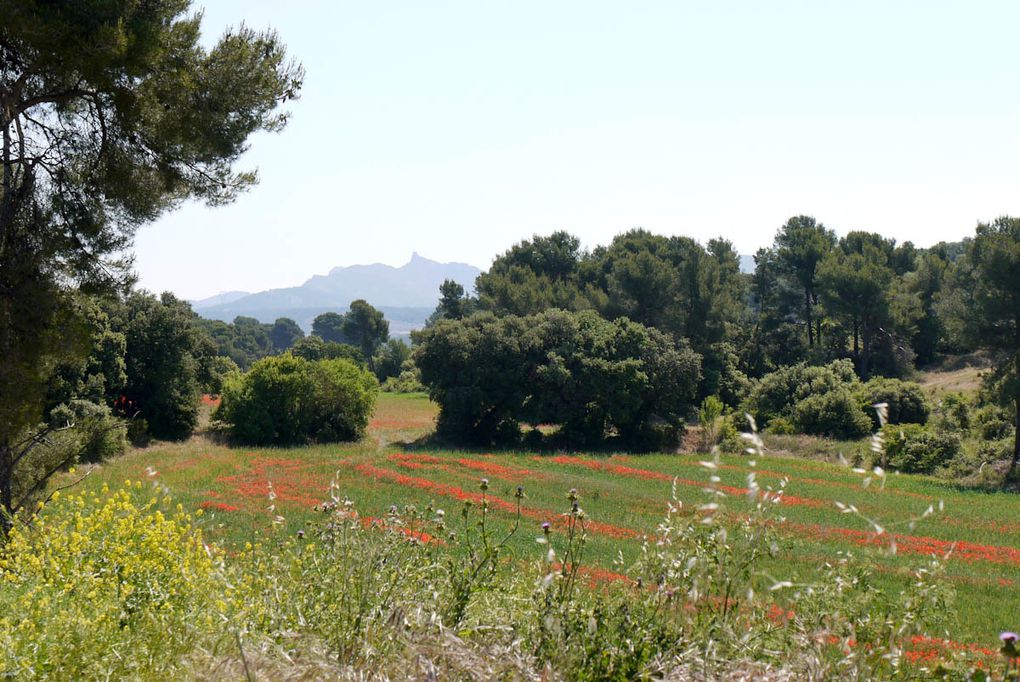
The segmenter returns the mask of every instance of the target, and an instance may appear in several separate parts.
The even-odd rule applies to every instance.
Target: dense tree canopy
[[[195,316],[188,304],[166,293],[159,299],[142,294],[133,294],[118,311],[121,318],[117,325],[124,329],[126,341],[126,368],[127,380],[122,394],[130,410],[146,420],[150,435],[160,439],[180,440],[190,435],[197,422],[200,395],[210,376],[211,361],[215,354],[215,346],[197,325]]]
[[[359,299],[352,302],[349,311],[344,315],[341,329],[346,342],[350,343],[359,349],[372,367],[374,363],[373,359],[376,351],[389,337],[389,324],[384,318],[383,313],[363,300]]]
[[[684,342],[676,343],[665,334],[625,319],[608,321],[593,311],[574,313],[555,309],[531,316],[479,314],[459,321],[443,320],[413,336],[416,344],[414,358],[432,398],[440,404],[439,433],[458,441],[479,443],[512,442],[520,437],[520,424],[560,424],[559,439],[567,445],[598,444],[615,431],[630,447],[643,448],[663,444],[659,438],[683,429],[683,421],[692,408],[699,375],[700,357]]]
[[[813,309],[818,303],[817,271],[820,263],[835,246],[836,241],[835,234],[813,218],[808,216],[797,216],[789,219],[777,234],[775,241],[776,255],[781,268],[800,284],[803,298],[804,323],[806,328],[809,347],[819,342],[821,320],[813,315]]]
[[[343,330],[344,316],[338,313],[332,312],[325,312],[315,317],[313,321],[311,333],[326,342],[343,343],[348,342]]]
[[[1012,405],[1014,413],[1014,426],[1020,426],[1020,218],[1002,217],[991,223],[978,224],[975,237],[967,246],[965,253],[953,269],[952,283],[945,292],[941,304],[946,321],[953,334],[974,347],[988,349],[996,353],[996,370],[992,380],[994,389],[1003,401]],[[1020,458],[1020,428],[1016,428],[1010,472],[1014,471]]]
[[[241,28],[229,31],[208,50],[199,42],[201,14],[189,14],[188,0],[157,0],[141,3],[126,0],[42,3],[31,0],[7,0],[0,23],[0,354],[5,359],[0,375],[0,506],[9,511],[8,481],[15,457],[11,444],[40,418],[45,380],[54,365],[87,350],[87,336],[73,306],[73,289],[89,292],[112,288],[127,279],[129,260],[123,257],[137,227],[191,197],[215,204],[229,201],[257,180],[254,173],[233,168],[254,131],[281,129],[287,118],[278,105],[297,95],[302,76],[301,68],[289,62],[276,34]]]

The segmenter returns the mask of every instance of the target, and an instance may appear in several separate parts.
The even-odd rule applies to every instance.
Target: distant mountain
[[[476,277],[481,273],[480,269],[464,263],[442,263],[430,260],[414,253],[408,263],[400,267],[379,264],[338,267],[323,276],[317,274],[300,286],[242,295],[229,300],[214,300],[237,292],[194,302],[193,307],[202,317],[230,322],[239,315],[253,317],[263,322],[271,322],[280,317],[292,317],[307,333],[315,316],[325,312],[345,312],[353,300],[363,299],[382,311],[389,321],[392,336],[406,336],[410,330],[422,327],[439,300],[439,287],[446,278],[456,281],[472,292]]]
[[[193,308],[206,308],[218,305],[231,303],[250,295],[250,292],[236,291],[223,292],[214,296],[203,299],[190,302]]]
[[[750,274],[754,273],[756,265],[753,256],[747,255],[739,255],[739,269],[741,273]]]

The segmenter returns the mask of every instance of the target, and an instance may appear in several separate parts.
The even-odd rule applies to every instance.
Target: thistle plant
[[[500,537],[491,527],[488,521],[490,513],[487,495],[489,488],[488,479],[482,478],[479,484],[481,499],[476,513],[474,503],[469,499],[464,501],[461,511],[462,532],[460,536],[454,533],[449,534],[449,543],[455,547],[448,555],[446,561],[447,573],[450,589],[450,600],[443,614],[443,623],[450,626],[458,626],[464,618],[473,595],[478,591],[485,588],[497,573],[501,553],[520,527],[521,505],[525,495],[523,486],[517,486],[515,493],[516,509],[510,530]]]

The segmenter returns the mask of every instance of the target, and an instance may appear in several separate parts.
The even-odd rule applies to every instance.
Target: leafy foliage
[[[563,443],[578,444],[601,443],[612,429],[637,447],[650,447],[659,437],[682,428],[682,422],[691,409],[699,371],[699,357],[684,344],[675,344],[665,335],[625,319],[609,322],[592,311],[577,313],[553,310],[530,317],[478,315],[460,321],[442,320],[429,329],[415,333],[416,350],[413,356],[433,399],[441,405],[438,427],[441,434],[459,440],[482,443],[516,441],[520,434],[520,422],[560,424]],[[660,422],[665,432],[655,427]]]
[[[1020,300],[1020,218],[1002,217],[989,224],[979,224],[973,241],[968,244],[964,255],[955,265],[952,272],[952,284],[941,297],[940,304],[950,334],[973,347],[989,349],[998,355],[995,370],[990,380],[1002,402],[1012,403],[1014,414],[1020,415]],[[1020,457],[1020,428],[1015,436],[1010,472],[1014,472]]]
[[[128,250],[136,228],[192,197],[215,205],[229,201],[256,181],[256,174],[233,168],[254,132],[280,130],[287,120],[278,105],[297,96],[303,74],[299,66],[286,61],[284,48],[274,33],[233,28],[207,49],[200,41],[200,14],[188,14],[188,0],[41,3],[30,0],[6,1],[0,31],[0,198],[0,340],[0,484],[0,510],[10,512],[10,476],[15,463],[14,441],[40,420],[49,377],[56,364],[73,363],[87,354],[86,333],[72,303],[76,293],[113,292],[130,280]],[[178,435],[186,417],[179,424],[153,423],[157,430]]]
[[[880,426],[877,414],[871,407],[876,404],[883,403],[887,405],[887,423],[894,424],[906,423],[923,424],[927,423],[930,411],[923,390],[919,384],[890,378],[875,377],[860,385],[854,392],[863,410],[873,417],[873,430],[877,430]]]
[[[160,299],[140,293],[131,295],[117,311],[118,318],[117,327],[123,329],[126,341],[126,382],[123,393],[123,409],[129,417],[136,412],[147,421],[151,435],[160,439],[179,440],[189,437],[197,422],[199,402],[204,381],[209,378],[212,359],[216,353],[211,341],[196,324],[196,317],[188,304],[165,292]]]
[[[821,394],[811,395],[796,403],[793,408],[793,421],[800,433],[843,439],[855,439],[863,437],[871,431],[871,421],[849,390],[844,387]]]
[[[885,448],[885,455],[889,466],[906,473],[934,473],[938,467],[947,465],[960,454],[961,445],[959,436],[951,433],[936,431],[917,424],[887,425],[882,432]]]
[[[411,355],[411,347],[402,339],[391,339],[382,345],[373,362],[375,373],[381,383],[390,378],[396,377],[408,369],[413,369],[413,363],[410,359]],[[404,366],[410,364],[409,368]]]
[[[330,341],[325,341],[317,335],[310,335],[297,342],[290,351],[292,355],[311,361],[316,361],[328,359],[346,359],[360,365],[365,365],[365,358],[357,348],[349,344]]]
[[[854,372],[852,364],[847,360],[839,360],[824,366],[812,366],[802,363],[780,369],[763,377],[755,383],[750,392],[745,407],[755,418],[760,427],[765,428],[774,418],[782,416],[792,418],[796,404],[810,397],[854,388],[859,382]]]
[[[232,426],[233,435],[243,442],[255,444],[291,444],[311,441],[326,442],[356,440],[363,435],[374,405],[377,382],[368,371],[346,360],[337,359],[312,362],[289,354],[261,359],[245,374],[234,374],[225,381],[220,405],[215,416]]]

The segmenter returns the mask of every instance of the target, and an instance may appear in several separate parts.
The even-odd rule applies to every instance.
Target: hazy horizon
[[[374,4],[305,1],[297,8],[266,0],[205,2],[204,35],[212,41],[231,23],[274,28],[308,72],[301,100],[291,104],[292,122],[281,134],[256,136],[240,168],[258,167],[262,182],[231,206],[212,209],[190,204],[139,231],[135,250],[140,286],[196,300],[230,290],[255,291],[296,285],[334,267],[377,262],[400,267],[414,250],[431,260],[465,262],[482,268],[519,240],[563,228],[592,248],[633,227],[705,240],[722,235],[743,255],[770,243],[777,229],[792,215],[810,214],[841,234],[860,228],[924,246],[971,235],[977,222],[1020,212],[1019,136],[1020,94],[1012,86],[1017,50],[1010,31],[1020,18],[1020,4],[927,2],[833,4],[809,2],[646,3],[628,7],[598,2],[490,6],[466,2]]]

